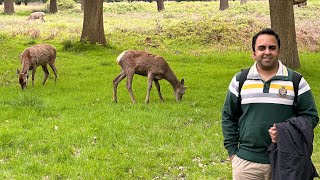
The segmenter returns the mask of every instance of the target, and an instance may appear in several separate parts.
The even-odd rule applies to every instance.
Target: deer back
[[[24,51],[21,56],[21,61],[22,65],[25,61],[28,61],[32,67],[36,66],[45,65],[49,62],[52,61],[54,61],[56,57],[56,50],[52,45],[46,44],[38,44],[40,45],[35,45],[24,50]]]
[[[134,69],[136,74],[141,74],[139,75],[147,76],[149,72],[155,75],[164,75],[168,70],[172,71],[171,70],[168,64],[164,59],[163,57],[148,53],[144,51],[132,50],[131,50],[123,52],[117,59],[118,64],[121,66],[123,70],[130,69],[128,68],[132,68]]]

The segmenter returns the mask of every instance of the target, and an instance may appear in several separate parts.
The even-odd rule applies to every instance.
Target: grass
[[[185,179],[231,179],[231,165],[226,161],[227,155],[223,146],[221,128],[221,110],[228,85],[233,75],[242,68],[250,66],[253,62],[250,57],[250,37],[260,27],[268,26],[266,3],[258,1],[256,6],[241,6],[232,1],[229,12],[218,12],[218,2],[199,2],[165,3],[165,12],[157,13],[155,3],[119,3],[105,4],[104,15],[106,36],[108,40],[108,46],[90,45],[78,43],[81,33],[82,21],[79,6],[53,15],[47,14],[45,23],[25,21],[27,11],[44,8],[40,6],[16,6],[16,14],[11,16],[0,15],[0,112],[0,179]],[[160,103],[155,89],[151,90],[150,104],[144,104],[147,82],[146,77],[134,76],[133,88],[138,104],[132,104],[124,82],[120,82],[118,90],[118,103],[112,103],[112,81],[120,71],[114,60],[123,50],[130,49],[144,49],[164,56],[180,80],[183,77],[188,88],[182,102],[176,103],[169,82],[160,81],[165,102]],[[43,42],[53,44],[58,50],[57,58],[58,80],[54,83],[52,70],[45,86],[41,85],[43,74],[40,67],[37,71],[34,88],[29,87],[26,91],[21,91],[15,69],[20,68],[19,55],[25,48],[33,44]],[[299,70],[304,76],[312,88],[319,109],[320,93],[318,80],[320,76],[318,65],[320,54],[316,53],[320,47],[304,44],[299,41],[300,57],[302,66]],[[303,23],[305,32],[313,35],[311,40],[318,42],[319,35],[311,27],[319,23],[314,14],[319,6],[316,1],[311,1],[306,8],[296,10],[298,30]],[[320,154],[319,127],[315,131],[314,152],[312,158],[316,167],[320,169]],[[151,37],[154,47],[144,43],[145,37]],[[40,32],[38,37],[31,36],[36,29]],[[52,39],[46,39],[52,34]],[[237,32],[238,28],[244,31]],[[315,23],[310,25],[307,21]]]

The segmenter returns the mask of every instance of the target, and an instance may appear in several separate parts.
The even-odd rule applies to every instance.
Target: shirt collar
[[[257,67],[257,63],[256,61],[252,67],[251,67],[247,77],[249,79],[261,79],[261,78],[258,72]],[[288,71],[286,66],[282,64],[282,62],[278,60],[279,64],[278,70],[276,74],[276,76],[286,76],[287,78],[288,74]]]

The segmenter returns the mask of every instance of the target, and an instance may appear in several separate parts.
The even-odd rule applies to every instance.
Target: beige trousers
[[[233,180],[271,180],[271,165],[269,164],[263,164],[251,162],[238,157],[239,156],[234,156],[234,157],[232,160],[232,168]]]

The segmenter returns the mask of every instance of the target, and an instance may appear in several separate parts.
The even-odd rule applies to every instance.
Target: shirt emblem
[[[282,98],[285,98],[287,94],[287,90],[285,86],[283,84],[283,87],[282,85],[280,89],[279,87],[279,92],[278,96]]]

